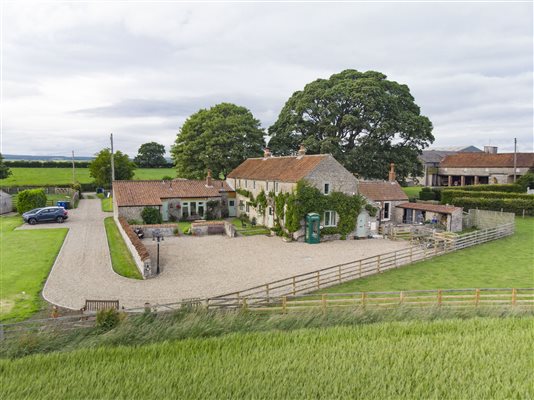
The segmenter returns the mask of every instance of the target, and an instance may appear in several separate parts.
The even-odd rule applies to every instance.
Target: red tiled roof
[[[407,209],[413,209],[417,210],[435,212],[445,214],[451,214],[456,211],[461,210],[464,208],[445,205],[434,204],[420,203],[405,203],[395,206],[397,207]]]
[[[358,181],[358,189],[359,193],[368,199],[373,201],[408,200],[408,197],[397,182],[381,181]]]
[[[452,155],[448,155],[440,162],[440,167],[455,167],[459,168],[468,167],[496,167],[513,168],[514,164],[514,154],[512,153],[491,154],[487,153],[457,153]],[[517,167],[534,167],[534,153],[517,153]]]
[[[207,187],[205,180],[188,180],[176,179],[172,181],[138,180],[140,181],[114,181],[114,193],[116,200],[118,206],[143,206],[154,205],[158,206],[162,204],[161,199],[170,198],[196,198],[219,197],[221,191],[234,191],[226,182],[217,180],[212,180],[212,186]]]
[[[270,180],[284,182],[296,182],[305,177],[311,172],[326,158],[332,156],[324,154],[322,155],[286,156],[278,157],[256,158],[250,158],[246,160],[232,171],[227,178],[238,178],[260,180]]]

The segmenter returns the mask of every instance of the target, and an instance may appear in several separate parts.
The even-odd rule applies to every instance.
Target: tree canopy
[[[422,149],[433,143],[432,124],[428,118],[422,115],[407,86],[386,79],[386,75],[375,71],[359,72],[355,70],[346,70],[327,79],[319,79],[306,85],[302,91],[295,92],[286,103],[277,120],[269,129],[270,140],[269,145],[272,152],[277,155],[294,154],[302,143],[311,154],[330,153],[349,170],[365,178],[384,179],[388,177],[389,163],[394,162],[398,179],[402,181],[409,175],[420,176],[423,169],[418,157]]]
[[[103,187],[110,187],[111,183],[111,151],[108,147],[96,154],[96,158],[89,164],[90,176],[94,178],[96,185]],[[136,165],[130,160],[128,156],[120,151],[115,151],[114,156],[115,180],[129,180],[133,178]]]
[[[3,155],[0,152],[0,179],[5,179],[12,175],[12,172],[9,167],[5,164]]]
[[[227,174],[247,158],[261,156],[265,142],[259,120],[255,119],[252,114],[247,108],[228,103],[221,103],[209,109],[203,109],[192,115],[186,120],[180,131],[172,148],[171,153],[177,169],[177,175],[184,178],[199,179],[204,178],[209,168],[215,177]]]
[[[153,168],[164,167],[168,164],[164,157],[165,152],[165,146],[161,144],[154,142],[148,142],[150,143],[145,143],[140,146],[137,156],[133,159],[136,165],[141,168]]]

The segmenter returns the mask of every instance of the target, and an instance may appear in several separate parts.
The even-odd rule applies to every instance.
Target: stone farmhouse
[[[205,219],[211,213],[212,218],[221,218],[236,215],[235,191],[226,182],[212,179],[211,175],[208,171],[208,175],[205,180],[197,180],[175,179],[170,181],[150,180],[115,181],[113,185],[113,194],[114,210],[121,216],[129,220],[141,220],[141,212],[146,207],[156,208],[160,211],[163,221],[182,220],[192,220]]]
[[[446,156],[461,153],[471,152],[469,153],[483,152],[479,148],[472,146],[452,146],[432,148],[427,150],[423,150],[419,158],[423,165],[423,175],[417,178],[417,182],[425,186],[438,186],[438,171],[440,163]]]
[[[250,192],[254,198],[263,191],[267,194],[271,192],[278,194],[283,192],[290,193],[296,188],[297,182],[303,179],[320,190],[324,195],[335,191],[351,195],[358,194],[357,182],[356,178],[329,154],[307,155],[302,145],[296,156],[289,156],[273,157],[268,149],[265,149],[264,157],[247,159],[229,174],[226,181],[228,185],[236,190],[237,210],[237,215],[247,214],[250,219],[255,218],[257,222],[270,228],[274,227],[274,212],[273,207],[269,205],[264,215],[252,207],[249,197],[242,195],[240,191]],[[337,214],[333,211],[327,210],[322,217],[324,227],[337,227]]]

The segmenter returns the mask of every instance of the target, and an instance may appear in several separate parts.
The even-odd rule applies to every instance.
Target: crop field
[[[514,235],[506,238],[454,252],[432,259],[376,275],[348,282],[343,284],[319,291],[319,293],[347,293],[363,291],[393,291],[427,289],[470,288],[534,288],[534,217],[524,218],[516,217],[516,231]]]
[[[22,219],[18,217],[0,217],[0,321],[24,319],[40,309],[41,303],[40,292],[59,251],[67,232],[66,228],[34,230],[14,231],[16,227],[22,224]]]
[[[97,398],[101,399],[166,398],[195,399],[245,398],[266,399],[353,399],[357,398],[376,399],[484,399],[533,398],[534,382],[531,377],[534,336],[532,317],[509,317],[394,322],[382,322],[373,324],[287,331],[256,332],[165,342],[141,346],[110,346],[0,360],[0,382],[4,398],[51,399]]]
[[[23,186],[27,185],[32,186],[52,186],[72,183],[72,170],[68,168],[10,168],[13,174],[6,179],[2,180],[2,186]],[[176,170],[172,168],[162,168],[160,169],[136,169],[134,179],[145,180],[160,179],[165,176],[176,177]],[[79,183],[90,183],[94,179],[90,177],[88,168],[80,168],[76,170],[76,178]]]

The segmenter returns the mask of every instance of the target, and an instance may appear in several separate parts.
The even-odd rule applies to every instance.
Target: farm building
[[[141,220],[141,212],[146,207],[156,208],[160,211],[163,221],[176,220],[193,220],[231,216],[236,216],[235,192],[226,182],[212,179],[210,172],[205,180],[194,180],[176,179],[169,181],[149,180],[115,181],[113,185],[113,193],[114,211],[120,216],[124,217],[128,220]]]
[[[250,197],[241,193],[249,193],[255,198],[262,192],[275,194],[292,192],[296,187],[298,181],[305,180],[326,195],[334,191],[352,195],[356,195],[358,191],[356,178],[329,154],[307,155],[305,149],[301,146],[297,156],[289,156],[273,157],[268,149],[265,149],[264,157],[247,159],[230,173],[227,178],[227,184],[236,190],[237,208],[237,215],[247,214],[249,218],[256,218],[257,222],[270,228],[274,227],[274,210],[272,205],[268,205],[265,214],[259,212],[252,206]],[[337,217],[336,212],[327,209],[321,217],[324,227],[337,227]]]
[[[525,174],[529,169],[534,168],[534,153],[497,153],[497,148],[492,146],[485,146],[485,151],[481,153],[459,153],[447,156],[440,162],[438,172],[437,181],[437,185],[442,186],[460,186],[482,184],[498,184],[513,183],[514,176],[519,177]]]
[[[13,209],[11,195],[1,190],[0,191],[0,214],[4,214],[13,211]]]
[[[479,153],[483,151],[472,145],[470,146],[451,146],[434,148],[422,151],[422,153],[419,158],[423,165],[423,176],[417,178],[417,182],[425,186],[438,186],[438,171],[441,161],[447,156],[459,153]]]

